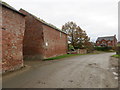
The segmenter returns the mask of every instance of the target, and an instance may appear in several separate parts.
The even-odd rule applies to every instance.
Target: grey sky
[[[77,23],[82,29],[86,31],[89,36],[91,37],[91,41],[95,41],[98,36],[107,36],[117,34],[118,37],[118,1],[120,0],[2,0],[4,1],[11,5],[18,10],[21,8],[22,8],[35,15],[38,17],[39,17],[47,22],[52,24],[58,27],[59,28],[61,28],[63,24],[64,24],[69,21],[73,21]]]

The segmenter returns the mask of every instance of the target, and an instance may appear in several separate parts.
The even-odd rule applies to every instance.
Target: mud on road
[[[114,79],[114,76],[109,69],[109,57],[115,53],[103,53],[105,54],[100,54],[88,55],[78,56],[62,59],[51,61],[43,61],[45,62],[38,61],[32,62],[34,61],[28,62],[25,63],[29,66],[30,66],[29,70],[23,71],[25,72],[15,74],[12,78],[12,74],[10,77],[8,76],[3,77],[3,88],[117,88],[118,86],[118,80]]]

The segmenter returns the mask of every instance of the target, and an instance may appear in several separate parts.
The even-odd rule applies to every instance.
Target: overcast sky
[[[91,41],[94,41],[98,38],[96,37],[105,36],[109,36],[117,34],[118,37],[118,1],[120,0],[2,0],[4,1],[11,5],[18,10],[21,8],[22,8],[35,15],[38,17],[39,17],[47,22],[52,24],[56,26],[61,29],[62,25],[69,21],[74,21],[78,25],[84,30],[85,30],[90,37],[91,37]]]

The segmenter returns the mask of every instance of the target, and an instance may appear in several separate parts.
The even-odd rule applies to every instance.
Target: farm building
[[[23,50],[24,60],[35,60],[44,59],[57,56],[62,55],[67,53],[67,34],[63,32],[54,26],[50,24],[49,24],[33,15],[26,11],[22,9],[19,11],[27,16],[25,18],[26,22],[26,26],[24,35],[23,46]]]
[[[3,73],[7,71],[9,71],[13,70],[18,69],[23,66],[23,53],[22,55],[23,47],[23,39],[25,28],[25,15],[16,10],[12,7],[6,3],[4,2],[0,2],[0,7],[1,5],[0,12],[0,30],[1,28],[0,37],[0,47],[1,45],[0,51],[2,51],[1,55],[2,63],[2,67]]]
[[[98,37],[98,38],[96,42],[96,46],[102,46],[102,47],[106,46],[110,47],[114,47],[118,44],[117,43],[116,35],[112,36],[102,37]]]

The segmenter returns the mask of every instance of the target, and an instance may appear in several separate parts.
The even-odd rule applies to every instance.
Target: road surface
[[[109,71],[109,57],[115,53],[104,53],[102,54],[86,55],[70,57],[68,58],[51,61],[30,61],[25,63],[29,65],[27,67],[19,71],[3,76],[3,88],[114,88],[118,87],[118,81],[114,79],[114,78],[113,74]]]

